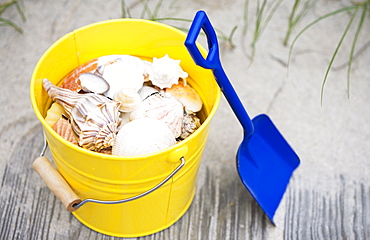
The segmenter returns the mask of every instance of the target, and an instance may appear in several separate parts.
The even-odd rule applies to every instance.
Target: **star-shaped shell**
[[[82,147],[90,150],[97,151],[113,146],[115,141],[116,135],[120,121],[119,112],[120,103],[113,101],[102,95],[92,93],[80,94],[73,91],[55,86],[48,80],[44,78],[43,83],[44,88],[52,99],[61,105],[70,119],[72,128],[74,132],[77,136],[78,144]]]
[[[175,60],[170,58],[168,54],[167,53],[164,57],[160,58],[153,58],[152,68],[149,72],[149,79],[153,84],[154,85],[162,89],[165,88],[169,88],[173,85],[178,83],[179,78],[186,79],[189,75],[185,72],[184,72],[180,65],[180,60]]]

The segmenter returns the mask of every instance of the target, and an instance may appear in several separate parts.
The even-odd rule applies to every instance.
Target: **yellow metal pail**
[[[126,203],[112,204],[88,203],[83,206],[73,213],[78,220],[93,230],[109,235],[121,237],[135,237],[148,235],[162,230],[172,225],[186,212],[192,201],[195,191],[195,182],[202,154],[208,134],[211,120],[215,113],[220,100],[220,91],[211,71],[196,66],[184,45],[186,35],[182,32],[167,25],[146,20],[132,19],[117,19],[97,23],[86,26],[69,33],[54,43],[43,55],[35,67],[31,80],[30,91],[32,105],[37,117],[43,125],[44,132],[58,170],[78,196],[82,199],[117,200],[133,197],[146,191],[156,185],[168,176],[179,166],[181,157],[185,158],[185,165],[168,181],[162,186],[144,197]],[[42,87],[42,79],[47,78],[55,84],[60,84],[61,79],[72,70],[91,59],[110,54],[125,54],[137,56],[144,59],[149,59],[162,57],[167,53],[171,58],[181,60],[181,66],[189,75],[188,83],[200,94],[204,104],[200,114],[202,124],[200,128],[188,138],[165,150],[151,154],[129,157],[125,157],[96,153],[79,147],[63,139],[47,124],[44,118],[52,101]],[[205,50],[200,46],[201,53],[206,54]]]

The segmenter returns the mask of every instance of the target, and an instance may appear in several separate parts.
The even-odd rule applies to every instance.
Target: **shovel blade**
[[[239,148],[237,156],[237,168],[242,182],[264,211],[274,225],[273,217],[283,196],[293,172],[299,166],[300,161],[297,155],[284,138],[267,115],[262,114],[252,119],[254,126],[254,132],[250,138],[243,141]]]

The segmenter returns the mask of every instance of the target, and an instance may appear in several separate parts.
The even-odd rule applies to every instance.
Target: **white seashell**
[[[82,73],[79,77],[79,82],[81,86],[81,89],[85,92],[91,92],[100,94],[104,93],[108,91],[110,87],[108,83],[105,79],[98,75],[91,73]]]
[[[110,85],[110,89],[104,94],[108,97],[113,98],[117,91],[123,88],[133,88],[137,91],[142,87],[144,82],[144,78],[145,64],[140,58],[128,55],[120,55],[116,60],[108,62],[100,69],[102,76]]]
[[[197,112],[201,110],[203,103],[200,97],[196,91],[190,86],[180,81],[179,84],[174,85],[170,88],[167,88],[163,90],[165,96],[167,97],[172,96],[174,97],[184,105],[185,109],[189,110],[193,112]]]
[[[167,98],[159,94],[154,94],[145,99],[141,104],[138,109],[133,111],[130,116],[130,120],[138,119],[144,117],[154,118],[159,120],[165,123],[169,128],[172,132],[176,139],[181,133],[181,129],[184,111],[182,104],[177,100],[173,97]]]
[[[151,118],[144,118],[146,117],[134,120],[128,123],[121,128],[117,135],[116,141],[112,149],[112,154],[116,155],[129,156],[147,154],[162,150],[175,144],[176,144],[176,140],[167,126],[162,122],[158,120]]]
[[[137,108],[138,108],[141,102],[142,101],[140,96],[136,89],[128,88],[121,88],[116,94],[113,99],[114,100],[121,103],[119,110],[122,112],[131,112]]]
[[[147,86],[144,85],[139,91],[140,92],[138,92],[142,100],[146,100],[145,99],[153,94],[158,93],[158,90],[153,87]]]
[[[118,108],[119,110],[120,103],[110,100],[102,95],[90,93],[84,94],[79,94],[67,89],[57,87],[48,80],[44,78],[43,83],[44,88],[53,100],[62,105],[71,122],[72,128],[78,138],[78,142],[81,147],[91,150],[98,150],[112,146],[113,146],[120,121]]]
[[[163,57],[158,59],[158,58],[153,57],[152,69],[152,73],[153,74],[149,75],[149,79],[153,84],[154,85],[162,89],[165,88],[169,88],[174,84],[178,84],[179,77],[180,78],[186,79],[189,75],[181,69],[180,64],[180,60],[176,60],[172,59],[167,54]]]

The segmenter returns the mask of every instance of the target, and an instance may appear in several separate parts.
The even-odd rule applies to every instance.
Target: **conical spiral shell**
[[[57,87],[46,79],[43,80],[44,88],[52,99],[62,105],[69,116],[71,121],[72,129],[78,137],[78,142],[81,147],[91,150],[99,150],[113,146],[120,121],[118,108],[119,110],[120,103],[111,100],[99,94],[79,94],[69,90]]]

